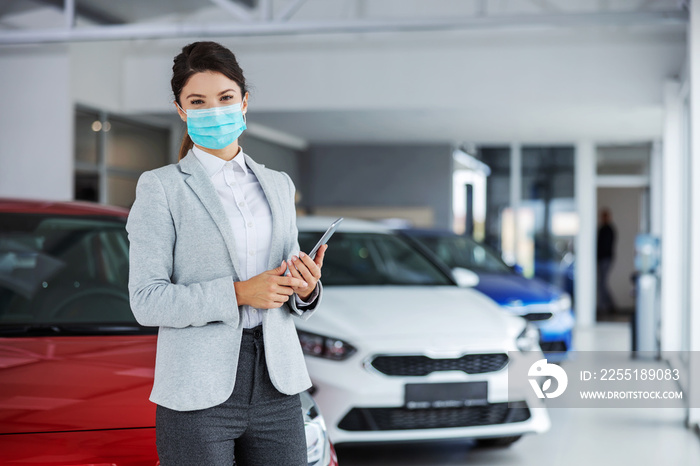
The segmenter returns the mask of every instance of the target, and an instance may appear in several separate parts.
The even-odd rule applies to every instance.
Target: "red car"
[[[157,329],[138,326],[130,310],[127,287],[128,265],[128,243],[125,227],[128,210],[80,202],[44,202],[0,199],[0,465],[101,466],[154,466],[158,464],[155,442],[155,405],[148,400],[154,372]],[[336,456],[326,434],[324,421],[310,396],[304,392],[302,399],[310,466],[337,466]]]

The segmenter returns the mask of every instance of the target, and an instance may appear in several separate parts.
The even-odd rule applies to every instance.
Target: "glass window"
[[[31,326],[54,324],[112,324],[119,323],[136,325],[130,306],[127,286],[128,276],[128,244],[123,221],[97,218],[27,214],[0,214],[0,324],[23,324]]]
[[[514,213],[511,203],[511,147],[497,147],[481,146],[479,150],[479,158],[492,170],[487,179],[486,219],[484,243],[498,253],[508,264],[520,266],[527,277],[536,276],[561,287],[573,293],[573,243],[579,227],[575,202],[574,179],[574,148],[570,146],[522,146],[520,156],[521,170],[519,174],[521,190],[518,194],[518,211]]]
[[[111,129],[108,133],[106,160],[109,168],[113,168],[134,171],[138,173],[163,166],[167,162],[169,142],[169,132],[170,131],[120,119],[110,118]]]
[[[417,239],[437,255],[439,259],[451,268],[459,267],[471,270],[475,272],[492,273],[512,273],[512,271],[500,258],[494,251],[466,236],[452,236],[434,237],[422,236]]]
[[[329,253],[324,257],[323,285],[452,285],[451,280],[436,266],[403,239],[391,234],[361,233],[336,233],[329,241]],[[302,250],[307,251],[312,249],[322,232],[299,232],[299,241]]]
[[[77,171],[75,175],[75,181],[74,196],[76,200],[95,202],[99,202],[99,175],[96,173]]]
[[[99,128],[96,132],[96,122],[100,124],[98,112],[77,109],[75,115],[75,151],[76,171],[74,181],[74,199],[95,202],[99,201],[99,177],[98,173],[99,161]]]
[[[651,144],[646,143],[644,144],[630,145],[598,146],[596,153],[596,167],[598,175],[649,175]]]
[[[483,242],[497,251],[501,252],[503,229],[503,213],[510,208],[510,183],[511,179],[510,168],[510,147],[479,147],[479,158],[492,170],[487,179],[486,188],[486,213]]]
[[[544,147],[524,147],[522,153],[522,186],[521,209],[527,213],[531,221],[522,225],[526,230],[525,245],[519,245],[520,250],[527,249],[530,253],[526,263],[521,264],[527,276],[536,276],[572,293],[573,289],[572,275],[573,271],[573,249],[574,239],[578,231],[578,217],[575,204],[574,177],[574,148],[570,146],[548,146]]]
[[[76,110],[75,117],[75,157],[76,161],[94,165],[96,166],[98,162],[98,134],[99,130],[95,124],[95,122],[99,123],[99,116],[97,112],[92,112],[84,110]]]
[[[168,163],[170,129],[144,123],[135,118],[115,117],[106,113],[79,107],[75,113],[76,128],[75,149],[75,180],[74,195],[75,199],[104,203],[128,208],[132,205],[135,197],[135,188],[138,178],[144,171],[160,167]]]
[[[130,208],[135,199],[135,191],[138,178],[133,176],[122,176],[109,174],[107,178],[107,188],[108,196],[111,205]]]

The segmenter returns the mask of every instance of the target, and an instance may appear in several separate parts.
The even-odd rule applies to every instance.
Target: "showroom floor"
[[[339,446],[338,451],[340,466],[454,466],[458,465],[543,466],[555,466],[670,465],[700,464],[700,437],[684,427],[684,409],[563,409],[549,409],[552,425],[551,430],[545,434],[525,437],[507,449],[475,449],[467,442],[444,442],[375,446]],[[615,323],[600,323],[593,329],[578,331],[575,336],[575,344],[578,350],[627,351],[630,347],[629,324]]]

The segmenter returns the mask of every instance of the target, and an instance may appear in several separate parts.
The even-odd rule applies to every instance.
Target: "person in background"
[[[616,231],[611,220],[611,211],[607,208],[603,208],[600,213],[600,225],[597,234],[597,306],[599,314],[607,314],[615,312],[615,305],[608,285],[609,273],[614,261],[614,254],[616,238]]]
[[[257,164],[237,143],[245,128],[249,99],[245,80],[233,52],[216,42],[196,42],[184,47],[174,60],[171,84],[176,112],[187,125],[178,163],[145,172],[139,179],[126,227],[130,244],[129,292],[132,311],[140,325],[159,327],[154,382],[150,398],[156,405],[156,447],[163,466],[232,466],[304,466],[308,465],[304,423],[299,393],[312,387],[293,319],[308,319],[318,308],[322,294],[320,276],[326,245],[320,248],[314,260],[299,250],[293,182],[288,175]]]

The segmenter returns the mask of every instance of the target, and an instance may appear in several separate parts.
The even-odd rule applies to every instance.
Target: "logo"
[[[532,364],[528,372],[529,382],[538,398],[555,398],[561,395],[565,391],[568,384],[568,378],[566,373],[562,368],[557,365],[547,363],[547,359],[541,359]],[[544,377],[548,377],[540,387],[535,377]],[[548,392],[552,384],[552,379],[555,379],[557,383],[555,391]]]

